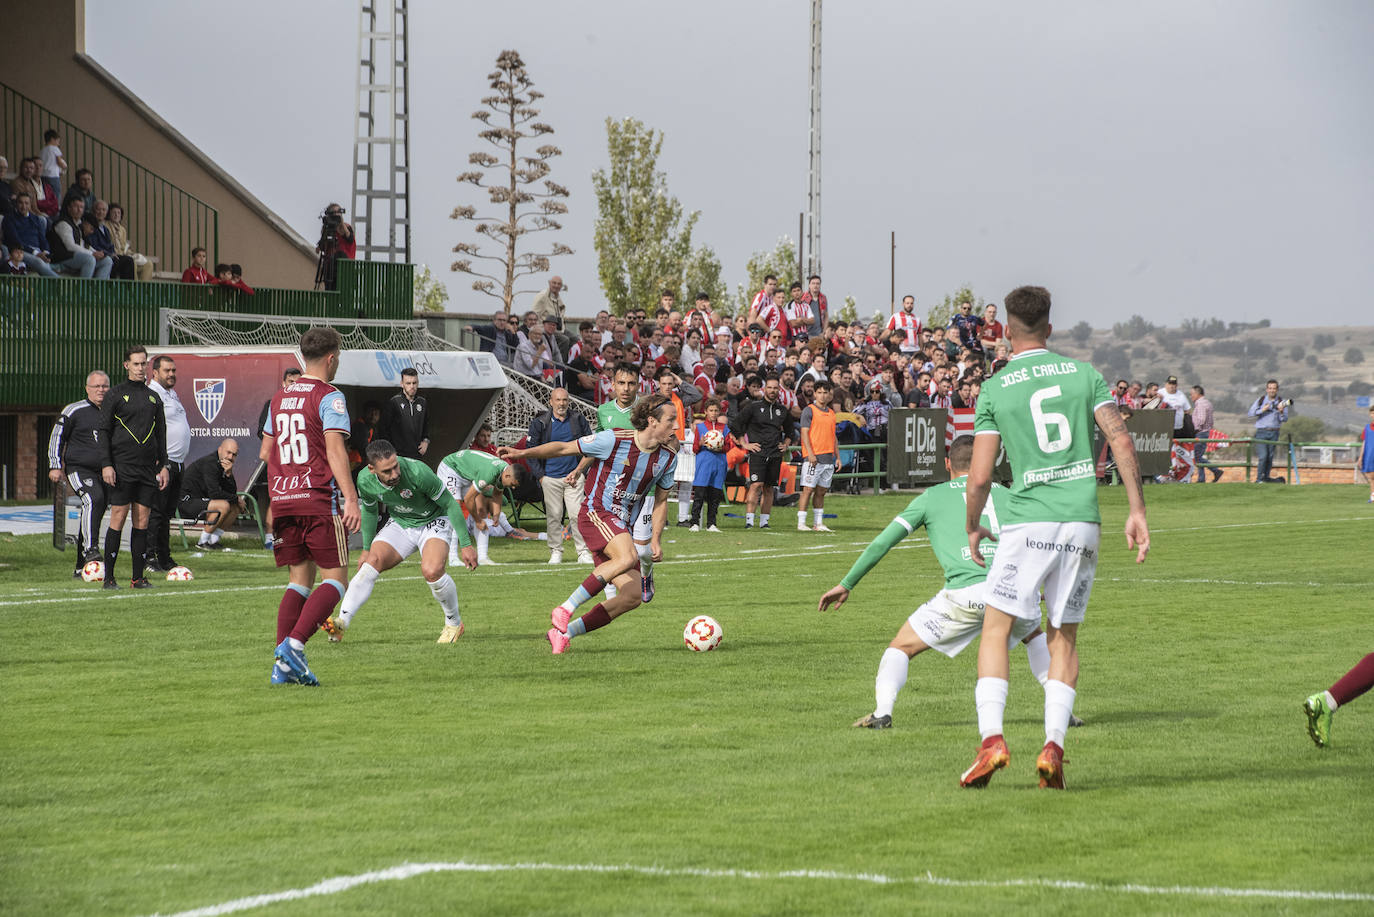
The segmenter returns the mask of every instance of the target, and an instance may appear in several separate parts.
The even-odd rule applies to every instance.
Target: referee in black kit
[[[147,352],[140,344],[126,348],[124,364],[129,379],[110,389],[103,406],[102,430],[108,452],[102,471],[103,479],[109,487],[110,527],[106,532],[104,550],[106,590],[118,588],[114,575],[122,530],[132,503],[133,519],[131,534],[132,588],[147,588],[151,586],[144,574],[150,509],[159,499],[159,492],[167,487],[169,477],[166,441],[166,427],[163,403],[145,382],[148,360]]]
[[[107,459],[107,451],[101,436],[103,418],[102,406],[110,387],[110,377],[100,369],[88,373],[85,385],[86,398],[65,406],[52,430],[48,448],[51,481],[56,484],[66,478],[67,484],[81,499],[81,505],[74,577],[79,577],[86,562],[100,559],[99,531],[107,506],[107,491],[100,471]]]

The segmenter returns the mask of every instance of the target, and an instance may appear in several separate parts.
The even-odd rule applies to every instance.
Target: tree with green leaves
[[[477,243],[459,242],[452,251],[468,256],[452,263],[451,270],[474,275],[473,289],[501,299],[508,313],[516,296],[539,291],[515,289],[520,277],[550,271],[550,257],[574,253],[570,247],[555,241],[546,252],[521,251],[519,243],[528,233],[559,230],[563,227],[557,218],[567,213],[568,189],[548,179],[551,159],[562,154],[558,147],[545,143],[534,149],[534,155],[519,155],[524,141],[554,133],[550,125],[534,120],[540,113],[531,104],[544,96],[534,86],[517,51],[502,51],[488,77],[491,94],[481,100],[486,107],[470,115],[487,126],[477,135],[498,150],[501,156],[482,150],[469,155],[469,164],[493,171],[494,178],[479,170],[463,172],[456,179],[486,192],[487,203],[497,210],[482,216],[474,205],[455,206],[450,218],[475,223],[475,231],[498,245],[499,254],[482,254]],[[483,270],[474,266],[473,258],[486,263]],[[542,191],[532,186],[540,182]]]
[[[780,237],[772,251],[759,251],[752,254],[746,265],[747,281],[737,287],[736,310],[749,310],[753,298],[763,287],[765,277],[771,275],[777,278],[778,288],[786,292],[792,283],[799,279],[796,246],[790,238],[784,235]]]
[[[609,169],[597,169],[592,178],[599,208],[593,235],[598,256],[598,275],[611,312],[622,315],[633,306],[652,310],[664,288],[673,291],[680,299],[698,292],[682,290],[686,267],[694,255],[690,239],[700,211],[686,213],[678,200],[669,193],[665,174],[656,168],[665,135],[630,117],[619,121],[606,118]],[[708,255],[698,252],[698,268],[707,268]]]
[[[448,295],[445,284],[434,278],[428,265],[416,265],[414,272],[413,288],[414,294],[414,308],[416,312],[443,312],[448,299]]]

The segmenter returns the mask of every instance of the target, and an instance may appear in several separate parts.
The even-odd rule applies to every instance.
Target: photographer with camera
[[[323,285],[326,290],[336,290],[337,261],[342,259],[355,260],[357,245],[353,227],[343,220],[344,208],[336,203],[330,203],[321,215],[322,227],[321,235],[315,249],[319,257],[315,282],[316,289]]]
[[[1288,420],[1288,409],[1293,403],[1293,399],[1280,399],[1278,380],[1271,379],[1266,382],[1266,391],[1249,409],[1248,416],[1256,418],[1255,434],[1258,465],[1257,472],[1257,483],[1286,483],[1286,478],[1270,476],[1281,425]]]

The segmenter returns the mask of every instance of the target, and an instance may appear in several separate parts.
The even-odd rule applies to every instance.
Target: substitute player
[[[469,569],[476,569],[477,561],[463,516],[462,507],[438,476],[420,460],[398,456],[390,441],[378,439],[369,444],[366,451],[368,465],[357,478],[364,554],[342,600],[338,615],[320,624],[334,643],[340,640],[355,614],[368,599],[379,576],[419,550],[421,573],[444,613],[445,623],[437,642],[442,644],[455,643],[464,632],[456,585],[446,570],[450,543],[455,538],[461,546],[461,562]],[[385,506],[391,518],[379,533],[377,529],[380,506]]]
[[[451,496],[467,513],[472,522],[476,540],[476,563],[482,565],[496,565],[488,556],[488,524],[502,515],[503,489],[508,488],[515,489],[522,483],[525,473],[523,467],[511,465],[493,454],[479,450],[460,450],[442,458],[437,470],[438,478]],[[450,563],[459,563],[457,545],[461,540],[457,530],[467,531],[467,526],[460,520],[456,520],[454,535],[456,540],[450,543]]]
[[[833,386],[827,379],[815,383],[813,403],[803,409],[800,421],[800,441],[804,456],[801,475],[802,490],[797,517],[797,531],[832,532],[824,523],[824,497],[831,484],[838,459],[835,411],[830,407],[833,397]],[[808,505],[814,505],[814,528],[808,528],[806,517]]]
[[[1128,546],[1137,549],[1137,563],[1143,563],[1151,544],[1135,447],[1103,378],[1091,365],[1049,352],[1045,344],[1051,332],[1049,291],[1028,285],[1012,291],[1005,300],[1012,353],[1009,364],[982,389],[975,415],[975,446],[967,483],[966,527],[971,556],[982,566],[980,543],[991,534],[981,521],[999,451],[1004,445],[1012,470],[1011,494],[1001,518],[1000,544],[988,573],[986,603],[975,695],[982,747],[959,783],[965,787],[984,787],[995,771],[1009,764],[1009,752],[1002,734],[1008,687],[1007,637],[1020,618],[1039,622],[1042,589],[1048,614],[1049,680],[1045,685],[1045,744],[1036,762],[1041,788],[1064,788],[1063,744],[1073,707],[1079,666],[1076,639],[1095,577],[1101,530],[1097,497],[1092,424],[1095,419],[1112,451],[1128,495],[1129,511],[1124,530]]]
[[[501,456],[512,461],[527,456],[546,459],[564,455],[581,455],[593,458],[577,522],[598,566],[566,600],[551,612],[552,627],[546,635],[554,655],[565,652],[571,639],[609,624],[611,620],[641,604],[640,561],[629,527],[651,490],[658,495],[652,517],[651,548],[653,559],[662,559],[661,535],[667,516],[666,498],[674,485],[676,450],[673,433],[677,409],[665,396],[655,394],[640,399],[631,413],[632,430],[600,431],[570,442],[552,442],[521,450],[502,447]],[[572,612],[603,590],[609,582],[618,586],[617,595],[595,605],[592,610],[573,621]]]
[[[360,529],[360,511],[348,460],[346,441],[350,431],[350,417],[343,394],[330,383],[337,373],[342,337],[332,328],[315,327],[303,333],[298,346],[306,367],[303,375],[271,396],[259,458],[267,463],[268,488],[273,516],[273,549],[277,567],[289,566],[289,583],[278,607],[276,646],[271,683],[319,684],[304,655],[304,644],[329,616],[346,591],[347,535]],[[317,571],[324,582],[313,590]]]
[[[981,632],[984,615],[983,591],[988,570],[972,561],[964,526],[966,477],[973,449],[973,436],[961,436],[950,445],[945,463],[952,480],[925,490],[875,538],[840,582],[820,598],[819,610],[838,609],[848,598],[853,588],[900,540],[925,525],[932,548],[945,576],[943,589],[909,616],[881,658],[875,684],[876,706],[874,712],[856,721],[853,726],[878,729],[891,727],[894,701],[907,679],[910,658],[932,648],[953,659]],[[1049,657],[1044,636],[1035,620],[1017,619],[1008,637],[1008,649],[1018,641],[1025,643],[1032,673],[1043,686],[1048,678]],[[982,518],[995,535],[999,530],[999,511],[1005,507],[1009,491],[994,483]],[[985,559],[993,556],[995,545],[988,543],[979,547]]]

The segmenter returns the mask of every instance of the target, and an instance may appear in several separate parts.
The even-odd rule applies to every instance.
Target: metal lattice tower
[[[410,262],[408,72],[408,0],[360,0],[358,81],[355,131],[352,215],[360,260]]]
[[[812,0],[811,9],[810,121],[809,145],[808,196],[806,249],[808,257],[807,275],[821,274],[821,233],[820,229],[821,211],[821,26],[822,0]]]

